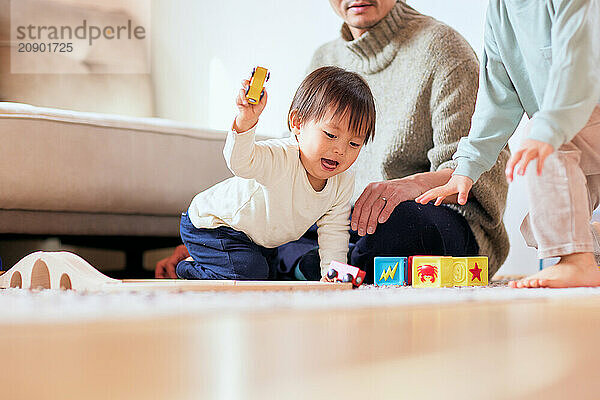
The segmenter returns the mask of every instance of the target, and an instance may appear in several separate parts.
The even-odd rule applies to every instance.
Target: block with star
[[[439,287],[450,287],[454,286],[453,268],[453,258],[448,256],[413,256],[409,258],[409,267],[412,272],[412,286],[420,288]]]
[[[488,276],[489,272],[488,267],[488,257],[467,257],[467,282],[469,286],[484,286],[488,285]]]
[[[407,284],[407,257],[374,257],[374,283],[376,286],[405,285]]]

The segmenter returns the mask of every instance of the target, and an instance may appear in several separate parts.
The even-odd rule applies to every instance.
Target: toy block
[[[467,282],[469,286],[484,286],[488,285],[488,277],[489,273],[488,264],[488,257],[467,257],[467,276],[468,280]]]
[[[375,286],[403,285],[407,284],[407,257],[374,257],[374,282]]]
[[[409,262],[411,267],[412,277],[412,286],[421,288],[436,287],[450,287],[454,286],[453,273],[452,265],[453,261],[452,257],[444,256],[411,256]]]
[[[468,271],[468,263],[466,257],[453,257],[451,266],[454,286],[469,286]]]
[[[258,104],[263,94],[263,88],[265,83],[269,78],[269,74],[267,69],[262,67],[257,67],[253,69],[250,85],[246,92],[246,97],[247,101],[251,104]]]
[[[327,277],[337,282],[352,282],[353,286],[356,287],[360,286],[364,281],[365,275],[366,277],[366,272],[356,267],[346,264],[335,261],[331,261],[329,270],[327,274]]]

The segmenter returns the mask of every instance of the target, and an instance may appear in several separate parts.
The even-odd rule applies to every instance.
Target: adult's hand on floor
[[[182,244],[177,247],[172,255],[168,257],[157,262],[155,270],[155,278],[160,279],[177,279],[176,271],[176,267],[179,262],[189,257],[189,253],[186,247]]]

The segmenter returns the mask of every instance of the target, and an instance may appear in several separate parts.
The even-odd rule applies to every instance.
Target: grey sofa
[[[59,110],[5,102],[0,104],[0,213],[0,239],[59,236],[64,243],[125,250],[128,254],[127,265],[130,273],[141,272],[141,255],[144,250],[178,244],[179,217],[196,193],[229,176],[222,154],[225,132],[205,130],[176,122],[153,118],[140,118]]]

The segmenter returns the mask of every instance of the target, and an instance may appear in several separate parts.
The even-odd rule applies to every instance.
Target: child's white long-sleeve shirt
[[[600,99],[600,0],[490,0],[486,20],[483,57],[480,69],[479,91],[469,136],[461,140],[454,158],[459,162],[454,174],[468,176],[475,181],[496,163],[498,155],[514,132],[524,112],[532,119],[528,138],[548,143],[556,149],[568,142],[583,128]]]
[[[232,130],[228,135],[223,152],[228,166],[235,176],[219,183],[195,196],[188,210],[189,217],[196,228],[214,228],[220,226],[227,226],[244,233],[254,242],[264,247],[271,248],[299,239],[316,221],[318,228],[318,240],[322,274],[326,273],[329,263],[333,260],[345,263],[348,252],[350,201],[354,188],[354,176],[349,170],[328,179],[324,188],[318,192],[314,190],[308,179],[307,173],[300,160],[298,144],[294,137],[255,142],[255,127],[239,134]]]

